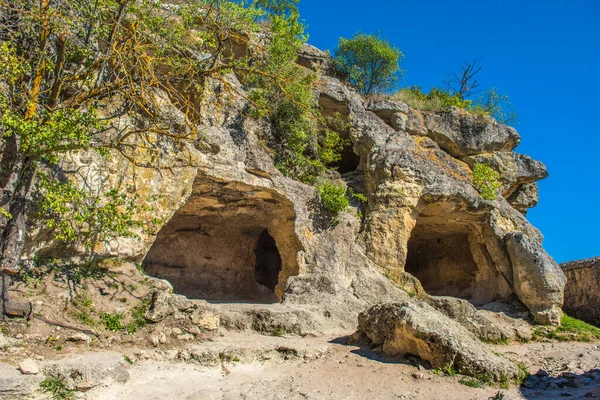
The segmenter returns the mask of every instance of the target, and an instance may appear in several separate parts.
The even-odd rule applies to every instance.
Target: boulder
[[[39,375],[25,375],[20,372],[14,367],[5,363],[0,363],[0,398],[9,400],[10,399],[16,399],[22,396],[29,396],[33,394],[38,387],[40,383],[44,378]]]
[[[450,318],[458,322],[464,327],[476,336],[481,339],[489,341],[499,341],[508,339],[508,335],[503,332],[502,328],[495,323],[492,319],[477,310],[472,304],[465,300],[452,297],[444,297],[428,296],[424,298],[425,302],[438,311]]]
[[[417,355],[431,364],[432,368],[452,368],[463,374],[473,376],[485,376],[496,381],[515,378],[520,374],[518,368],[511,362],[494,354],[472,333],[456,321],[437,311],[427,304],[422,302],[403,302],[401,303],[386,303],[377,305],[359,315],[359,321],[358,330],[366,335],[374,344],[382,346],[382,351],[387,354],[401,356],[407,354]]]
[[[527,210],[537,205],[539,201],[539,192],[537,183],[524,183],[526,184],[519,185],[515,191],[506,199],[512,207],[521,212],[525,214]]]
[[[63,379],[67,388],[80,391],[85,391],[104,383],[126,383],[129,379],[129,373],[123,355],[119,353],[109,352],[102,353],[90,353],[58,360],[47,361],[42,364],[42,370],[45,375]]]
[[[471,114],[461,109],[453,107],[447,112],[440,113],[428,112],[424,113],[424,119],[428,134],[446,151],[454,157],[458,157],[499,151],[508,152],[514,149],[520,142],[520,137],[514,128],[498,123],[486,116]]]
[[[328,53],[324,52],[312,45],[304,43],[298,52],[298,57],[296,61],[297,64],[309,69],[313,71],[327,70],[329,66],[331,58]]]

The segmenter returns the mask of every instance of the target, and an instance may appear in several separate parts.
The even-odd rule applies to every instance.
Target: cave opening
[[[472,213],[462,212],[449,203],[437,203],[426,208],[417,219],[407,245],[407,256],[405,266],[405,271],[416,277],[428,294],[436,296],[449,296],[467,300],[476,306],[481,306],[510,296],[510,286],[497,268],[486,246],[484,237],[480,229],[482,216]]]
[[[417,227],[408,243],[408,250],[405,270],[410,273],[418,279],[427,293],[433,295],[459,297],[468,300],[472,298],[478,269],[469,247],[468,234],[459,232],[453,233],[445,233],[428,230],[423,224]]]
[[[218,302],[244,302],[267,303],[278,302],[283,295],[288,276],[298,275],[297,254],[301,247],[294,230],[295,214],[292,203],[279,194],[266,190],[257,190],[252,187],[229,185],[222,183],[214,183],[203,187],[203,192],[191,196],[188,200],[161,229],[141,265],[147,274],[170,282],[175,293],[184,295],[189,298]]]
[[[337,133],[344,144],[342,148],[340,160],[330,165],[341,174],[351,173],[357,170],[360,164],[360,156],[355,153],[350,130],[348,123],[350,112],[348,104],[339,102],[325,94],[321,93],[319,100],[319,104],[322,108],[323,115],[330,118],[327,122],[327,128]]]
[[[281,272],[282,266],[282,261],[275,240],[268,232],[269,231],[265,229],[260,235],[255,253],[256,257],[254,275],[256,282],[274,291],[277,285],[280,271]]]

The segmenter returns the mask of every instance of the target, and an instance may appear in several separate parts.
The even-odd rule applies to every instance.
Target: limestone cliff
[[[542,235],[525,219],[524,212],[538,202],[536,181],[548,175],[542,163],[512,151],[521,140],[515,130],[488,117],[471,115],[457,108],[444,112],[420,112],[402,103],[383,100],[367,101],[346,85],[323,72],[316,93],[325,113],[336,111],[349,121],[351,129],[339,133],[351,140],[337,171],[329,176],[367,197],[366,207],[357,203],[341,216],[337,226],[329,225],[315,188],[285,177],[274,166],[269,150],[259,140],[261,130],[269,127],[246,116],[244,100],[223,102],[222,96],[208,96],[199,107],[205,120],[197,136],[175,146],[166,144],[159,156],[140,154],[136,165],[117,155],[109,159],[89,153],[76,153],[64,160],[62,166],[74,181],[91,186],[98,192],[115,185],[154,200],[146,219],[158,224],[157,229],[140,230],[140,240],[123,238],[96,251],[102,258],[121,258],[141,263],[147,274],[170,281],[177,293],[193,298],[222,301],[280,302],[286,305],[310,305],[327,317],[352,326],[359,312],[381,301],[408,301],[410,296],[450,296],[465,299],[477,306],[519,300],[541,323],[559,323],[566,277],[542,246]],[[502,175],[502,197],[494,201],[484,200],[473,186],[471,166],[484,160]],[[35,231],[28,241],[29,258],[38,251],[47,256],[65,256],[65,250],[52,243],[43,232]],[[297,62],[303,66],[326,72],[327,55],[307,45]],[[161,93],[155,94],[175,127],[183,116]],[[233,75],[228,79],[244,91]],[[213,83],[216,94],[220,83]]]

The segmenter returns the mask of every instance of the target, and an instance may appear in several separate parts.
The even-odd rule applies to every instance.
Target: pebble
[[[19,365],[19,369],[22,374],[27,375],[36,375],[40,373],[40,370],[38,365],[36,361],[32,359],[23,359]]]

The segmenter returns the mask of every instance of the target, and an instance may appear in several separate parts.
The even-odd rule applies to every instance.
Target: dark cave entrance
[[[472,296],[478,270],[470,249],[468,234],[464,233],[445,233],[429,231],[422,227],[418,227],[409,241],[407,258],[405,270],[417,278],[421,283],[426,292],[432,295],[457,297],[469,300]]]
[[[256,257],[254,275],[256,282],[274,291],[277,285],[280,271],[281,272],[282,266],[282,262],[275,239],[267,232],[269,231],[265,229],[260,235],[255,253]]]
[[[143,268],[148,275],[169,281],[177,294],[181,294],[191,299],[202,299],[211,301],[272,303],[280,300],[284,292],[288,277],[298,274],[297,254],[301,247],[294,230],[296,217],[292,203],[278,193],[237,183],[211,183],[200,186],[206,193],[194,193],[162,228],[142,263]]]
[[[509,284],[499,271],[486,246],[485,236],[479,227],[483,225],[482,220],[486,214],[468,213],[449,202],[430,203],[421,213],[416,222],[407,245],[407,257],[405,265],[405,271],[416,277],[428,294],[436,296],[450,296],[467,300],[476,306],[481,306],[497,300],[508,298],[512,292]]]
[[[351,172],[356,171],[359,166],[360,162],[360,157],[354,152],[352,143],[348,143],[350,144],[345,145],[341,153],[341,160],[337,163],[333,165],[338,171],[341,175]]]
[[[341,159],[332,165],[341,175],[356,171],[360,164],[360,157],[354,151],[354,147],[351,138],[350,129],[347,124],[350,112],[347,104],[337,102],[337,100],[330,97],[326,93],[321,93],[319,100],[319,104],[322,108],[323,115],[332,118],[328,123],[328,128],[338,134],[341,139],[345,141],[344,145],[341,152]]]

